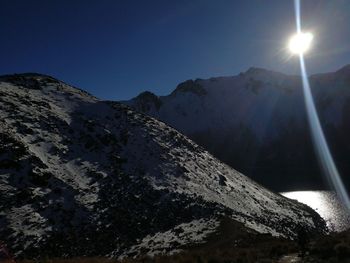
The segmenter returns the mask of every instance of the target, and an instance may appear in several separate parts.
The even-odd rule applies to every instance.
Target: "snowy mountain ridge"
[[[131,100],[122,102],[139,111],[161,120],[182,132],[222,161],[269,187],[281,191],[293,190],[302,188],[307,189],[325,186],[313,150],[307,122],[300,76],[289,75],[260,68],[252,68],[236,76],[189,80],[182,83],[168,96],[157,96],[149,92],[144,93]],[[350,146],[347,135],[350,131],[349,120],[350,112],[350,66],[346,66],[336,72],[312,75],[310,81],[312,90],[326,135],[338,160],[340,169],[344,175],[350,172],[350,167],[346,160],[350,153]],[[292,187],[287,189],[286,184]]]
[[[186,137],[164,123],[140,113],[120,103],[100,100],[81,90],[72,87],[51,77],[38,74],[21,74],[0,77],[0,198],[0,236],[18,257],[34,258],[40,256],[58,257],[67,256],[107,256],[120,257],[130,255],[166,253],[179,251],[190,244],[205,242],[206,235],[215,232],[223,216],[240,223],[248,230],[295,238],[297,230],[302,227],[312,232],[325,232],[325,222],[312,210],[304,205],[275,194],[221,162]]]

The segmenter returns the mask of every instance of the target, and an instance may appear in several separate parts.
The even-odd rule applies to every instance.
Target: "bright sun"
[[[290,51],[294,54],[303,54],[309,50],[313,39],[313,34],[308,32],[309,33],[299,32],[291,37],[289,41],[289,45],[288,46]]]

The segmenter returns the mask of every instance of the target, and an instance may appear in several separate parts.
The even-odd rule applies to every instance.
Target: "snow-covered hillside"
[[[222,77],[206,79],[189,80],[180,84],[170,95],[158,97],[150,92],[144,92],[132,100],[122,102],[142,112],[161,120],[182,132],[188,136],[224,162],[264,184],[277,190],[288,190],[287,186],[293,189],[318,187],[322,185],[322,178],[313,149],[306,119],[300,76],[291,76],[259,68],[251,68],[235,77]],[[311,76],[310,81],[323,125],[341,171],[345,174],[350,173],[350,167],[347,161],[350,154],[350,144],[348,137],[350,130],[349,120],[350,112],[350,65],[336,72]]]
[[[169,126],[119,103],[99,100],[83,91],[72,87],[50,77],[35,73],[0,77],[0,237],[16,255],[29,258],[39,256],[83,256],[110,255],[116,257],[124,255],[146,253],[152,254],[179,250],[185,245],[203,242],[208,234],[215,232],[222,216],[228,217],[245,225],[248,229],[292,237],[301,226],[317,232],[323,232],[324,223],[316,213],[307,207],[271,192],[214,158],[206,151]]]

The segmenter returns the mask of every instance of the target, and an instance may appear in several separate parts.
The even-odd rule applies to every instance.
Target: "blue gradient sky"
[[[117,100],[128,99],[145,90],[150,90],[160,95],[168,94],[180,82],[189,79],[238,74],[252,66],[262,67],[278,71],[295,74],[299,72],[298,62],[296,58],[288,59],[289,53],[285,48],[287,41],[295,26],[293,0],[216,0],[172,0],[126,1],[109,0],[84,1],[46,0],[0,0],[0,74],[28,72],[37,72],[52,75],[70,84],[80,87],[101,98]],[[302,15],[304,27],[315,33],[315,46],[307,58],[307,64],[310,73],[333,71],[350,62],[350,0],[308,0],[302,2]]]

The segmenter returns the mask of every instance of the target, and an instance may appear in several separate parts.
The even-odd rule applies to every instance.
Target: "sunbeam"
[[[338,171],[331,154],[326,140],[322,129],[311,92],[305,64],[303,52],[298,53],[300,64],[304,97],[307,113],[309,124],[311,131],[314,146],[320,163],[322,167],[324,173],[330,183],[345,206],[350,210],[350,200],[344,185]],[[300,34],[301,32],[300,0],[295,0],[295,10],[296,22],[297,34]]]

